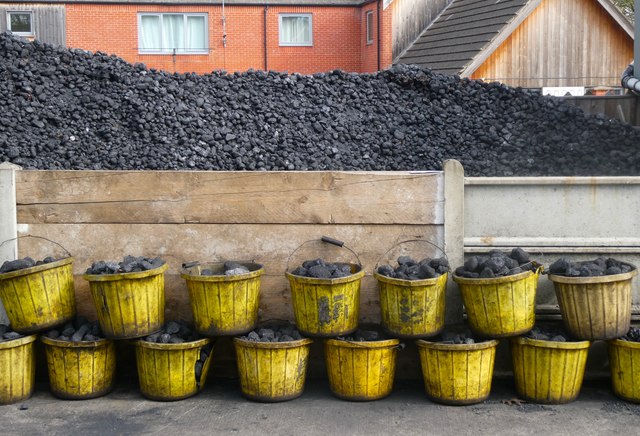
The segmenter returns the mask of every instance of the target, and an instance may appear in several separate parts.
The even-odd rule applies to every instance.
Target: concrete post
[[[444,164],[444,246],[451,268],[455,268],[463,264],[464,260],[464,169],[458,160],[446,160]],[[445,320],[447,324],[457,324],[463,322],[462,300],[458,289],[454,282],[450,280],[447,287],[447,296]]]
[[[15,260],[18,254],[17,233],[16,200],[15,172],[22,168],[9,162],[5,162],[0,165],[0,245],[0,264],[7,260]],[[8,324],[8,319],[2,303],[0,301],[0,323]]]

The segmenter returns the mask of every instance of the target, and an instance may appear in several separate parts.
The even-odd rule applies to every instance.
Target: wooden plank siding
[[[392,5],[393,10],[392,15],[393,30],[392,39],[392,54],[394,62],[421,34],[453,0],[396,0]]]
[[[261,173],[257,172],[170,172],[110,171],[17,171],[16,176],[16,196],[19,235],[40,236],[59,243],[75,256],[74,271],[79,312],[93,318],[95,314],[87,283],[80,276],[94,260],[120,259],[126,254],[163,257],[170,265],[166,277],[167,319],[190,319],[191,315],[186,287],[179,275],[182,262],[237,259],[258,261],[266,266],[261,288],[260,319],[293,319],[288,282],[284,275],[287,265],[296,266],[304,260],[317,257],[355,262],[353,255],[346,250],[316,241],[325,234],[342,240],[357,253],[366,272],[362,289],[360,318],[364,322],[378,322],[380,318],[376,283],[371,275],[374,267],[384,253],[399,241],[424,238],[440,246],[444,244],[444,201],[442,173],[290,172]],[[22,238],[19,245],[20,255],[41,258],[49,254],[60,254],[61,249],[47,241],[34,238]],[[436,255],[437,251],[426,251],[415,256]],[[315,241],[305,245],[289,259],[296,249],[309,240]]]
[[[33,26],[35,38],[42,42],[64,46],[66,45],[66,14],[64,4],[47,4],[19,3],[7,4],[0,4],[0,32],[7,31],[7,22],[6,13],[9,11],[32,11]]]
[[[509,85],[534,88],[545,86],[619,86],[620,82],[619,76],[633,58],[633,41],[608,13],[594,0],[543,0],[540,5],[505,41],[480,67],[471,74],[471,78],[489,81],[499,81]]]

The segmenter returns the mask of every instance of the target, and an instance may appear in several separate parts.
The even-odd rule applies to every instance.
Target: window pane
[[[367,19],[367,42],[373,42],[373,14],[372,12],[368,12],[366,17]]]
[[[163,24],[163,47],[165,51],[173,51],[174,48],[177,51],[184,51],[185,46],[184,35],[184,15],[163,15],[162,26]]]
[[[186,49],[194,51],[202,51],[206,50],[206,39],[205,41],[206,33],[205,28],[206,22],[204,16],[187,16]]]
[[[283,16],[282,19],[282,27],[281,31],[282,39],[281,43],[298,44],[311,44],[311,28],[310,17]]]
[[[156,51],[161,50],[162,46],[161,43],[161,39],[160,16],[155,16],[143,15],[141,18],[141,34],[140,49],[145,50],[152,50]]]
[[[32,32],[31,27],[31,13],[10,13],[10,30],[13,32],[30,33]]]

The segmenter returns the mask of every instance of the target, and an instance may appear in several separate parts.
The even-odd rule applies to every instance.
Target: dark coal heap
[[[258,342],[289,342],[303,339],[302,335],[298,331],[295,326],[289,323],[282,324],[273,324],[258,328],[250,332],[245,336],[241,336],[242,339]]]
[[[346,277],[353,274],[351,270],[350,264],[341,262],[333,263],[327,262],[322,259],[318,258],[316,259],[304,261],[302,265],[293,270],[291,274],[299,276],[314,278],[327,279]]]
[[[0,324],[0,342],[8,341],[21,338],[25,335],[18,333],[11,330],[10,326],[4,324]]]
[[[622,336],[620,339],[627,341],[636,342],[640,342],[640,327],[636,326],[631,326],[629,330],[626,335]]]
[[[201,338],[198,334],[193,331],[189,326],[182,322],[170,321],[164,327],[161,331],[154,333],[143,338],[144,341],[155,343],[167,344],[169,343],[176,344],[195,341]]]
[[[612,258],[598,258],[592,261],[572,262],[565,258],[561,258],[549,266],[550,274],[572,277],[589,277],[620,274],[629,272],[635,269],[635,266]]]
[[[398,265],[395,269],[390,265],[382,265],[377,268],[378,273],[388,277],[406,280],[419,280],[435,278],[449,271],[449,264],[446,257],[430,259],[431,258],[425,258],[419,261],[415,260],[409,256],[400,256],[397,260]]]
[[[114,274],[147,271],[161,267],[165,262],[159,257],[154,258],[138,257],[126,255],[121,262],[107,261],[102,261],[93,262],[90,268],[86,269],[86,274],[91,275]]]
[[[529,253],[519,247],[515,247],[509,254],[496,250],[491,250],[487,256],[473,256],[466,259],[464,265],[459,267],[455,271],[455,275],[466,278],[489,278],[500,277],[518,274],[527,271],[534,271],[539,265],[531,260]]]
[[[309,76],[255,71],[231,74],[220,72],[205,75],[175,74],[146,69],[142,64],[131,65],[114,56],[25,41],[6,33],[0,35],[0,161],[9,161],[30,169],[149,169],[258,170],[439,170],[444,159],[459,159],[470,176],[638,175],[640,171],[640,133],[624,123],[599,116],[587,116],[579,109],[556,100],[496,83],[486,83],[440,74],[414,66],[399,66],[374,74],[354,74],[337,71]]]
[[[44,334],[48,338],[74,342],[89,341],[97,341],[104,338],[98,321],[90,322],[85,318],[79,315],[73,322],[69,322],[59,329],[52,329]]]
[[[358,329],[353,333],[349,335],[345,336],[340,336],[336,338],[339,340],[343,340],[353,342],[360,342],[381,341],[389,339],[385,334],[377,330],[370,330]]]
[[[524,337],[532,339],[547,341],[560,342],[567,342],[572,341],[571,337],[564,329],[560,328],[545,327],[535,326],[531,331],[524,335]]]
[[[5,261],[0,268],[0,274],[6,273],[41,265],[51,263],[57,260],[51,256],[47,256],[42,260],[37,261],[30,257],[26,257],[22,259],[18,259],[11,261]]]

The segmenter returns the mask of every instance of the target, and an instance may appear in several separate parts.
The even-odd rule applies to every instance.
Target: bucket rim
[[[282,342],[258,342],[238,337],[233,338],[234,345],[243,346],[249,348],[274,349],[283,349],[296,348],[312,344],[314,341],[310,338],[303,338],[298,340]]]
[[[436,350],[449,351],[468,351],[481,350],[491,348],[496,348],[500,342],[495,339],[491,339],[484,341],[471,344],[447,344],[439,342],[428,341],[423,339],[416,340],[416,345],[420,348],[432,349]]]
[[[640,350],[640,342],[629,341],[620,339],[619,338],[617,339],[607,340],[609,346],[616,347],[627,348],[636,349]]]
[[[573,350],[583,350],[588,349],[591,345],[592,341],[586,340],[562,342],[533,339],[521,336],[519,337],[509,338],[510,342],[520,345],[525,345],[534,347],[550,349]]]
[[[531,271],[531,270],[516,274],[512,275],[490,278],[467,278],[455,275],[455,272],[452,276],[453,281],[460,284],[479,285],[492,285],[499,284],[508,283],[516,281],[530,277],[531,275],[535,275],[539,277],[540,273],[540,268],[535,269],[537,270]]]
[[[436,277],[428,279],[412,280],[401,279],[393,278],[380,274],[376,271],[374,271],[373,275],[378,281],[395,285],[398,285],[406,287],[417,287],[432,286],[438,284],[439,280],[443,280],[442,277],[445,277],[444,281],[446,282],[448,279],[448,271]]]
[[[308,284],[330,285],[348,283],[361,279],[365,274],[364,270],[360,264],[349,263],[349,265],[355,266],[360,269],[348,276],[336,278],[319,278],[307,277],[295,275],[289,272],[285,272],[286,277],[291,281]]]
[[[198,348],[207,345],[212,342],[212,338],[203,338],[193,341],[175,344],[173,343],[159,343],[149,342],[142,339],[135,340],[135,345],[136,347],[153,349],[158,350],[185,350],[189,349]]]
[[[81,277],[90,282],[97,282],[114,281],[126,279],[134,279],[150,277],[156,275],[158,275],[164,272],[168,269],[168,264],[165,262],[164,264],[157,268],[145,271],[133,272],[126,273],[106,274],[85,274]]]
[[[258,268],[254,270],[250,270],[248,273],[228,276],[224,275],[202,276],[203,275],[189,274],[188,271],[196,267],[187,268],[183,268],[180,277],[188,281],[209,282],[228,282],[244,280],[258,277],[264,274],[264,265],[256,262],[235,262],[243,266],[257,266]],[[199,264],[196,266],[201,267],[210,265],[215,266],[224,265],[225,262],[204,262]]]
[[[62,348],[93,348],[108,345],[114,341],[107,338],[102,338],[96,341],[85,341],[75,342],[68,340],[62,340],[55,338],[50,338],[46,336],[42,335],[39,339],[44,344],[50,346]]]
[[[23,276],[63,266],[69,264],[73,263],[74,258],[71,256],[56,261],[18,270],[0,274],[0,281]]]
[[[34,334],[26,336],[12,340],[0,342],[0,350],[13,348],[31,343],[37,340],[38,334]]]
[[[392,338],[393,339],[388,339],[372,341],[350,341],[342,339],[325,339],[324,342],[325,346],[343,348],[361,349],[362,348],[374,349],[393,348],[397,348],[400,344],[400,339]]]
[[[638,274],[638,268],[634,267],[634,269],[628,272],[619,274],[607,275],[591,277],[570,277],[553,274],[549,274],[548,277],[552,282],[566,284],[593,284],[608,283],[629,280]]]

